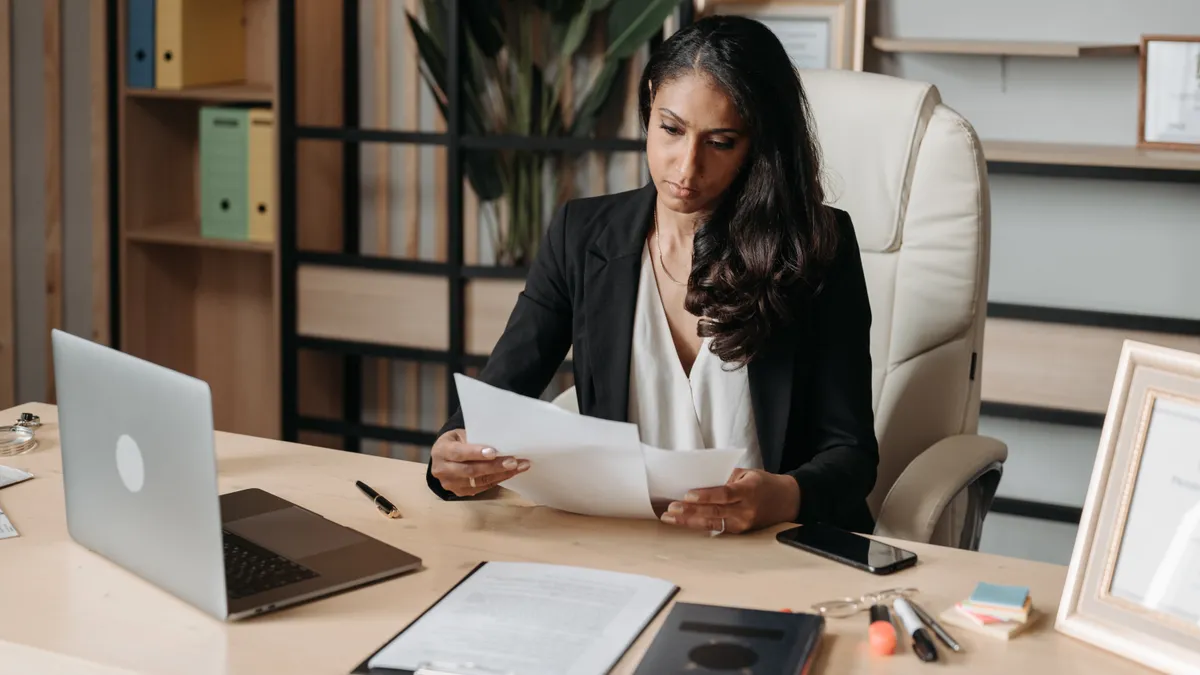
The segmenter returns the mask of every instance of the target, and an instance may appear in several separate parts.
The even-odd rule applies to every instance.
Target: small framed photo
[[[695,0],[696,17],[718,14],[747,16],[761,21],[775,32],[799,69],[836,69],[863,70],[865,44],[866,0]]]
[[[1073,554],[1055,624],[1056,630],[1157,670],[1167,672],[1200,672],[1200,355],[1128,340],[1123,346]]]
[[[1138,147],[1184,150],[1200,150],[1200,36],[1143,36],[1140,55],[1139,132]]]

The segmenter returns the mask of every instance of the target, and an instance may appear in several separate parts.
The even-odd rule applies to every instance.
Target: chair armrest
[[[948,506],[962,491],[967,490],[969,503],[963,534],[958,544],[961,548],[976,549],[983,519],[990,507],[1001,477],[1003,463],[1007,457],[1007,446],[997,439],[976,435],[957,435],[939,441],[915,458],[898,478],[886,496],[877,519],[876,534],[929,544]]]

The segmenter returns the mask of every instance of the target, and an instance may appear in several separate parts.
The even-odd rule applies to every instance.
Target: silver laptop
[[[52,336],[68,530],[74,541],[218,618],[237,619],[311,600],[418,569],[422,564],[418,558],[257,488],[218,495],[211,394],[207,383],[55,329]],[[366,500],[363,509],[375,510]]]

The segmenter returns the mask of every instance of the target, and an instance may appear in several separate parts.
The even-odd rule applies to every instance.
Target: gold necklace
[[[687,286],[687,282],[681,282],[675,279],[668,270],[665,264],[661,246],[661,239],[659,235],[659,231],[657,213],[657,207],[654,210],[654,237],[656,244],[660,266],[664,273],[670,281],[680,286]]]

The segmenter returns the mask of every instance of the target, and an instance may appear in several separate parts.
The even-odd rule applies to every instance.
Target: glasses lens
[[[885,602],[900,597],[906,597],[911,594],[916,592],[916,589],[910,588],[897,588],[895,589],[888,589],[877,593],[875,602]]]
[[[26,428],[18,427],[0,427],[0,456],[11,456],[23,454],[33,449],[36,445],[32,431]]]
[[[842,618],[854,615],[859,609],[859,605],[857,601],[850,599],[837,600],[821,603],[813,606],[813,609],[822,615],[834,618]]]

